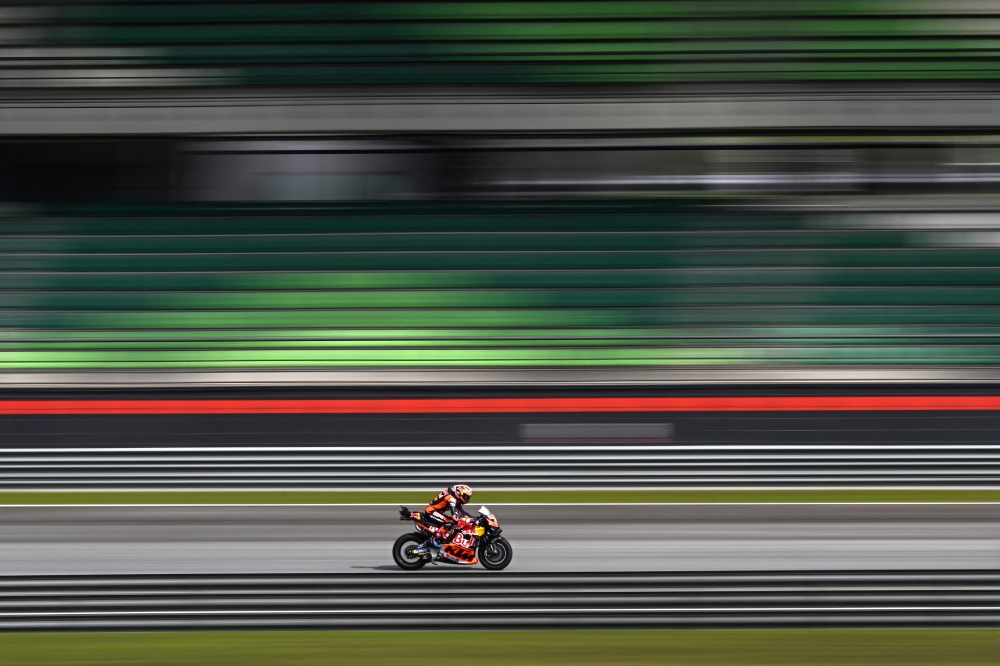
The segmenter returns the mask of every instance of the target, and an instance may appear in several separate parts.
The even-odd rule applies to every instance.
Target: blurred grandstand
[[[9,387],[146,385],[407,384],[515,385],[812,382],[982,382],[998,378],[1000,219],[996,191],[1000,176],[1000,8],[986,0],[822,2],[259,3],[229,2],[43,2],[0,6],[0,196],[3,201],[0,382]]]

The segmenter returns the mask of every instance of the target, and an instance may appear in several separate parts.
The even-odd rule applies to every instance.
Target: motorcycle
[[[466,565],[481,563],[485,569],[500,570],[508,566],[512,559],[512,547],[505,537],[500,536],[502,531],[496,518],[487,507],[481,507],[477,515],[469,521],[459,520],[447,541],[438,549],[431,545],[431,538],[438,528],[420,512],[411,512],[406,506],[400,506],[400,521],[412,521],[416,528],[414,532],[400,536],[395,542],[393,548],[393,559],[400,568],[406,570],[417,570],[429,563],[440,563]]]

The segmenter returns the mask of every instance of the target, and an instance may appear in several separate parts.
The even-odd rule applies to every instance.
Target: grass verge
[[[1000,490],[934,490],[834,489],[826,490],[585,490],[482,491],[475,494],[475,504],[535,503],[540,504],[586,503],[744,503],[895,502],[1000,502]],[[420,492],[318,491],[0,491],[0,505],[123,504],[399,504],[414,506],[425,504],[438,489],[430,489]]]
[[[993,630],[860,630],[822,629],[818,630],[692,630],[465,632],[453,635],[467,655],[482,666],[588,665],[801,665],[902,666],[945,664],[959,666],[1000,664],[1000,632]],[[304,666],[335,664],[374,665],[417,663],[441,651],[441,636],[433,632],[315,632],[53,633],[0,634],[0,661],[7,666],[187,666],[191,665]]]

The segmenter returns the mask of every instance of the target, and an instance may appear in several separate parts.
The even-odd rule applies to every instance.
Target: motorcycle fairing
[[[491,539],[500,533],[499,524],[493,514],[484,506],[479,512],[482,516],[482,520],[459,520],[452,525],[450,532],[445,539],[447,541],[440,550],[440,558],[452,563],[466,565],[474,565],[479,563],[476,551],[482,538],[488,534]],[[404,506],[400,506],[400,520],[413,522],[418,531],[432,537],[439,534],[439,527],[435,524],[428,524],[426,515],[422,512],[413,512]]]
[[[449,543],[444,545],[441,552],[444,557],[453,561],[463,564],[475,565],[479,562],[474,550],[461,547],[454,543]]]
[[[494,515],[486,506],[482,506],[478,513],[485,517],[488,526],[492,528],[499,528],[499,523]]]

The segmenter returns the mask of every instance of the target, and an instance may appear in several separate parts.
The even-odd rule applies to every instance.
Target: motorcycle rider
[[[424,512],[425,520],[439,527],[429,543],[436,548],[440,548],[442,544],[452,532],[459,520],[469,520],[473,517],[462,508],[471,499],[472,489],[466,484],[456,484],[440,492],[426,507]]]

